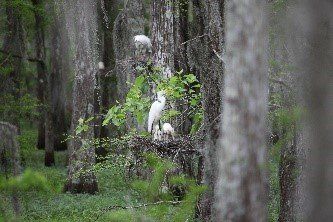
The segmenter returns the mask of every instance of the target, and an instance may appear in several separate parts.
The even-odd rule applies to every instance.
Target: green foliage
[[[122,126],[126,121],[129,116],[134,116],[137,122],[141,124],[146,120],[149,109],[152,102],[149,96],[151,88],[156,88],[156,92],[162,90],[166,93],[167,100],[169,104],[187,104],[189,108],[185,114],[191,118],[195,118],[195,127],[191,128],[193,133],[198,129],[201,123],[203,114],[202,109],[200,88],[201,86],[194,74],[188,74],[184,75],[182,71],[177,72],[169,78],[165,78],[163,77],[161,68],[157,67],[153,67],[153,73],[149,73],[145,67],[138,67],[137,69],[141,74],[136,78],[134,83],[131,87],[126,97],[125,103],[116,105],[110,108],[103,121],[103,125],[108,125],[110,122],[118,127]],[[162,121],[170,121],[184,114],[174,109],[167,109],[162,116]]]
[[[108,215],[108,219],[111,221],[122,221],[126,218],[131,218],[131,221],[141,221],[141,219],[145,217],[145,221],[189,221],[193,220],[195,211],[195,207],[199,196],[206,190],[206,187],[197,185],[194,180],[189,179],[182,175],[170,175],[169,184],[173,186],[178,186],[183,188],[187,191],[184,198],[181,202],[173,201],[174,198],[170,190],[165,190],[165,180],[168,176],[167,175],[175,166],[174,164],[151,153],[147,153],[145,157],[148,168],[152,170],[153,173],[150,180],[146,181],[142,180],[137,180],[132,183],[133,188],[138,191],[147,202],[147,209],[143,211],[142,210],[134,214],[130,211],[126,211],[122,210]],[[169,204],[178,204],[178,206],[173,206]]]
[[[37,111],[37,110],[39,106],[37,99],[31,94],[27,93],[18,99],[20,100],[15,100],[13,95],[5,93],[1,95],[0,96],[0,103],[2,104],[0,107],[0,116],[2,116],[2,119],[9,121],[13,120],[14,118],[25,119],[32,119],[30,120],[36,119],[39,115]]]
[[[106,118],[104,119],[102,124],[103,126],[108,125],[108,124],[111,120],[113,124],[118,127],[125,123],[126,117],[126,116],[123,111],[121,106],[114,106],[112,107],[111,107],[106,115]]]
[[[91,117],[85,120],[82,118],[81,117],[78,121],[79,123],[75,130],[76,135],[79,135],[80,133],[88,131],[90,126],[89,127],[89,123],[95,118],[93,117]]]
[[[140,192],[145,194],[145,198],[149,201],[156,201],[160,200],[165,196],[163,193],[161,188],[165,178],[165,176],[168,170],[170,170],[174,168],[174,164],[173,163],[158,157],[154,154],[150,153],[144,155],[146,158],[147,162],[147,166],[152,169],[153,169],[153,173],[152,177],[150,181],[144,181],[140,180],[134,181],[132,185],[134,189],[139,191]]]
[[[107,217],[108,221],[113,222],[127,222],[132,221],[141,222],[148,222],[152,221],[152,220],[142,215],[139,215],[133,212],[134,213],[129,212],[125,210],[121,210],[113,213]]]
[[[277,221],[279,217],[280,205],[280,187],[279,174],[280,158],[281,148],[293,139],[294,135],[296,131],[296,127],[297,123],[304,114],[304,110],[300,107],[291,107],[290,109],[282,108],[277,109],[269,113],[269,119],[272,124],[272,128],[278,132],[283,132],[278,142],[274,146],[269,148],[269,170],[270,174],[269,183],[270,188],[269,192],[269,196],[270,200],[268,205],[269,215],[269,221]],[[279,103],[281,100],[281,98],[277,96],[273,99],[275,99],[275,103]]]
[[[283,10],[286,8],[288,1],[289,0],[276,0],[272,2],[274,3],[272,5],[273,9],[273,13],[274,11],[275,13]]]
[[[34,190],[44,191],[48,191],[49,189],[49,185],[48,187],[47,181],[44,176],[37,172],[35,172],[30,169],[26,169],[20,176],[14,177],[10,177],[9,179],[1,178],[0,179],[0,190],[3,190],[8,192],[19,191],[24,192]]]

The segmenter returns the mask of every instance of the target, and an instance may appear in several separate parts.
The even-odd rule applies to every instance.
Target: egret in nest
[[[162,113],[165,107],[166,101],[165,92],[163,91],[159,91],[157,94],[157,100],[152,104],[149,112],[148,121],[148,131],[151,135],[152,134],[153,126],[157,125],[157,124],[159,125],[159,129],[162,129],[160,122],[160,119],[162,115]]]

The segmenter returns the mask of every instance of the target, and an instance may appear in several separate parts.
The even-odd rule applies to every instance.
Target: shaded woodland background
[[[331,221],[333,209],[332,192],[333,183],[332,148],[332,118],[333,4],[328,0],[319,1],[273,0],[100,0],[1,0],[0,5],[0,158],[1,165],[0,184],[0,221],[233,221]],[[158,90],[165,90],[168,103],[163,120],[172,124],[177,132],[174,140],[154,141],[146,130],[148,112]],[[139,48],[134,39],[138,34],[150,37],[151,43],[141,42]]]

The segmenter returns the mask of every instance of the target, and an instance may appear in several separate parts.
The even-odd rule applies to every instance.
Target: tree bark
[[[60,3],[51,3],[50,8],[52,11],[52,16],[53,20],[52,24],[50,28],[50,35],[51,61],[51,72],[50,85],[51,89],[50,93],[51,101],[52,122],[54,134],[54,146],[55,150],[67,150],[67,143],[65,142],[66,136],[69,130],[70,125],[68,116],[70,115],[66,110],[66,106],[69,100],[66,95],[66,84],[68,84],[68,77],[71,71],[69,61],[70,61],[69,54],[70,50],[68,45],[69,43],[68,34],[64,27],[65,26],[65,22],[63,18],[64,14],[58,4]]]
[[[45,166],[54,166],[55,164],[54,151],[54,140],[55,136],[53,120],[52,97],[52,74],[49,73],[47,76],[47,84],[45,92],[46,99],[47,103],[47,107],[45,111],[45,156],[44,160]]]
[[[45,38],[45,28],[43,22],[43,17],[37,9],[40,7],[44,7],[42,0],[33,0],[32,3],[35,9],[35,41],[36,57],[39,61],[37,63],[37,67],[38,83],[37,88],[38,94],[44,103],[47,107],[46,110],[43,106],[40,110],[42,117],[40,117],[38,125],[38,130],[45,130],[44,134],[41,132],[39,132],[39,138],[44,136],[45,142],[45,166],[50,166],[54,165],[54,137],[52,116],[51,103],[51,87],[50,80],[51,76],[47,71],[46,65]],[[38,145],[41,145],[39,140]]]
[[[115,57],[113,43],[113,31],[112,29],[118,12],[119,2],[116,0],[111,1],[104,1],[104,7],[105,11],[100,13],[103,13],[103,17],[108,15],[108,20],[102,23],[102,31],[103,39],[102,56],[105,67],[106,73],[105,71],[101,77],[101,104],[102,106],[101,111],[102,113],[106,112],[112,105],[116,104],[117,92],[117,83],[115,75],[115,71],[111,71],[115,69]],[[114,135],[116,129],[109,130],[108,126],[102,126],[100,135],[102,139],[103,138]],[[105,16],[104,13],[108,13]]]
[[[96,81],[95,76],[98,71],[98,67],[97,32],[98,27],[97,22],[97,4],[88,0],[80,0],[72,1],[66,1],[66,21],[75,52],[75,75],[73,93],[73,107],[72,124],[71,128],[74,135],[80,118],[84,120],[94,116],[94,94]],[[94,138],[94,129],[90,121],[88,130],[82,132],[70,141],[68,175],[66,184],[64,190],[73,193],[88,193],[93,194],[98,191],[98,187],[96,177],[92,169],[95,162],[95,148],[92,142]]]
[[[203,130],[203,135],[205,135],[204,150],[205,150],[204,165],[204,183],[208,185],[208,190],[202,198],[200,202],[199,216],[205,221],[210,221],[211,214],[215,215],[213,205],[217,174],[217,152],[220,133],[220,115],[222,108],[222,104],[224,69],[223,63],[221,59],[224,49],[224,25],[223,21],[224,3],[211,0],[193,0],[194,14],[194,18],[191,37],[188,41],[188,55],[191,68],[198,76],[202,84],[203,106],[204,111]]]
[[[219,176],[216,195],[216,202],[217,208],[216,221],[266,221],[266,207],[265,174],[263,167],[265,163],[265,122],[267,101],[266,99],[268,90],[265,51],[266,46],[265,41],[264,10],[264,1],[250,0],[252,1],[238,0],[227,1],[226,14],[226,49],[225,100],[223,113],[222,130],[222,143],[218,150],[219,164]]]
[[[7,178],[11,175],[15,177],[19,176],[21,173],[20,155],[19,146],[17,139],[18,133],[17,127],[5,122],[0,122],[0,159],[6,162],[1,161],[1,170],[4,170],[5,175]],[[15,189],[12,194],[12,199],[13,209],[16,217],[20,216],[21,209],[21,205],[19,200],[18,193]]]
[[[100,48],[102,60],[106,69],[100,70],[99,74],[100,82],[100,88],[99,92],[100,102],[99,113],[103,114],[107,113],[110,107],[116,104],[117,96],[117,84],[115,72],[115,57],[113,44],[113,25],[118,14],[119,10],[120,4],[119,0],[114,0],[110,1],[101,1],[99,11],[100,30],[101,48]],[[117,136],[117,129],[114,125],[108,126],[102,126],[102,116],[98,116],[98,129],[95,133],[95,138],[103,139],[109,137],[109,138]],[[105,157],[107,154],[107,149],[99,145],[96,148],[96,153],[97,157]]]
[[[174,4],[175,4],[174,0],[154,0],[152,3],[152,26],[151,30],[152,36],[153,61],[155,65],[160,67],[164,69],[163,74],[166,77],[171,77],[175,70],[174,59]]]
[[[37,149],[44,149],[46,144],[45,145],[45,140],[49,140],[45,136],[45,129],[46,131],[45,125],[47,116],[45,110],[45,105],[48,104],[47,99],[45,95],[45,91],[48,84],[47,81],[47,74],[45,60],[46,56],[45,51],[45,34],[43,22],[43,18],[36,8],[41,6],[42,2],[41,0],[32,0],[32,3],[35,9],[35,43],[36,57],[39,61],[36,63],[37,69],[37,98],[40,104],[38,110],[39,110],[38,129],[38,134]]]
[[[331,221],[333,217],[333,201],[332,197],[333,189],[333,163],[332,159],[333,153],[332,147],[333,141],[332,137],[333,129],[333,125],[332,121],[333,115],[333,99],[332,101],[333,89],[332,85],[333,81],[332,74],[333,67],[332,63],[333,59],[333,14],[332,16],[333,5],[332,1],[327,0],[316,2],[307,0],[298,2],[296,12],[292,18],[300,25],[296,37],[301,36],[305,36],[307,43],[307,47],[303,47],[299,55],[300,60],[299,67],[305,74],[305,90],[309,93],[306,99],[309,110],[309,124],[311,128],[310,135],[310,147],[308,163],[308,191],[309,195],[305,206],[307,208],[305,221]]]
[[[6,0],[7,31],[4,40],[2,51],[6,52],[10,54],[16,55],[4,62],[3,67],[12,67],[12,71],[8,74],[9,78],[4,80],[5,83],[1,91],[5,92],[9,92],[14,98],[17,103],[20,97],[20,81],[23,63],[22,62],[24,57],[26,57],[25,34],[23,27],[22,17],[20,9],[16,7],[12,4],[10,0]],[[12,112],[12,119],[10,120],[14,125],[18,127],[18,133],[20,130],[20,121],[19,123],[20,114],[18,109],[14,109]]]

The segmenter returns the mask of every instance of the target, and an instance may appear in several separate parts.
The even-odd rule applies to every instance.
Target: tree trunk
[[[40,0],[32,0],[32,3],[35,8],[35,37],[35,42],[36,58],[40,60],[40,61],[36,63],[37,67],[37,97],[40,104],[39,109],[38,130],[38,134],[37,149],[44,149],[46,145],[44,141],[49,139],[44,136],[46,131],[45,124],[47,122],[45,118],[47,117],[44,105],[48,104],[47,99],[45,95],[45,91],[48,84],[47,81],[47,74],[45,60],[46,56],[45,51],[45,34],[44,29],[43,18],[40,14],[36,7],[41,7],[42,1]]]
[[[117,84],[115,72],[114,70],[116,62],[115,61],[115,56],[113,38],[113,25],[117,16],[119,9],[119,0],[114,0],[110,1],[104,1],[104,12],[103,9],[103,5],[101,6],[103,15],[104,20],[102,27],[103,39],[102,56],[105,67],[105,71],[101,77],[101,106],[102,104],[101,112],[106,113],[111,106],[116,104],[117,94]],[[114,127],[110,129],[106,126],[102,126],[100,134],[101,138],[109,137],[116,135],[116,128]],[[104,17],[107,16],[107,21]],[[107,13],[106,15],[103,13]]]
[[[4,62],[3,67],[12,67],[12,71],[8,74],[9,78],[5,80],[6,84],[4,84],[4,92],[9,92],[14,98],[17,103],[18,103],[20,96],[20,81],[23,63],[22,64],[23,59],[26,55],[25,36],[25,31],[24,33],[22,18],[20,9],[16,7],[12,4],[10,0],[6,0],[7,31],[4,38],[3,51],[16,56],[12,56],[11,58]],[[18,127],[18,133],[20,130],[20,124],[19,122],[20,114],[18,109],[13,109],[11,113],[12,117],[10,121],[16,126]]]
[[[63,18],[64,14],[60,9],[58,3],[51,3],[52,15],[53,20],[52,24],[50,28],[50,35],[51,43],[50,41],[51,53],[51,73],[50,84],[51,88],[50,95],[51,103],[52,121],[54,133],[54,146],[55,150],[67,150],[67,143],[63,141],[65,141],[69,128],[69,121],[67,115],[70,116],[66,111],[66,105],[68,100],[66,94],[66,84],[68,84],[68,77],[71,71],[69,61],[70,60],[69,55],[70,50],[68,45],[69,43],[68,34],[64,27],[65,26],[65,22]]]
[[[99,115],[96,120],[95,131],[95,138],[101,141],[106,138],[117,137],[117,129],[114,125],[108,126],[102,126],[102,114],[107,113],[110,107],[116,104],[117,96],[117,84],[115,72],[115,59],[113,43],[113,25],[118,14],[120,5],[119,0],[113,0],[111,1],[100,1],[99,10],[98,9],[99,17],[100,34],[101,44],[100,49],[102,60],[104,64],[104,69],[100,70],[96,78],[98,81],[98,89],[95,95],[95,100],[97,97],[98,100],[95,108]],[[97,144],[96,149],[97,161],[104,159],[108,152],[106,148],[101,145],[103,144]]]
[[[75,52],[75,74],[73,94],[73,100],[72,131],[74,135],[80,119],[86,120],[94,115],[94,94],[96,81],[95,76],[98,71],[98,67],[97,32],[98,27],[97,22],[97,4],[88,0],[80,0],[72,1],[66,1],[66,21]],[[94,138],[94,129],[91,121],[87,130],[82,132],[70,141],[68,175],[66,184],[64,190],[73,193],[88,193],[93,194],[98,191],[98,187],[96,178],[92,168],[95,162],[95,148],[92,142]]]
[[[189,1],[185,0],[175,1],[174,18],[174,58],[175,70],[178,71],[183,70],[183,74],[190,74],[190,69],[188,61],[187,52],[187,44],[184,43],[189,40],[189,30],[188,26],[189,24],[188,17],[188,13]],[[176,109],[182,113],[182,115],[178,117],[175,126],[175,130],[178,134],[183,135],[189,134],[191,129],[191,119],[188,112],[188,104],[181,104],[177,102],[176,105]]]
[[[205,138],[204,146],[205,150],[204,165],[204,183],[208,185],[209,189],[202,198],[200,202],[200,217],[205,221],[209,221],[214,211],[213,206],[215,189],[217,174],[217,157],[218,141],[220,134],[220,115],[222,107],[223,83],[224,67],[221,59],[224,49],[224,27],[223,20],[224,2],[220,2],[207,0],[203,1],[193,0],[194,14],[194,26],[192,32],[192,37],[187,44],[189,44],[188,49],[188,54],[190,65],[192,70],[199,75],[199,78],[202,83],[202,88],[204,115],[203,126],[203,134]]]
[[[332,158],[333,154],[332,143],[333,125],[332,121],[333,117],[333,99],[332,101],[333,89],[332,85],[333,81],[332,74],[333,67],[332,63],[333,59],[333,14],[332,16],[333,5],[332,1],[326,0],[318,2],[306,0],[307,1],[300,1],[297,5],[296,14],[293,14],[294,21],[301,25],[296,37],[304,35],[307,40],[307,48],[303,47],[299,55],[300,61],[299,68],[304,72],[306,81],[304,86],[309,95],[306,99],[309,110],[309,124],[311,128],[310,135],[310,147],[308,169],[308,179],[309,185],[307,203],[305,206],[307,208],[305,221],[320,221],[324,222],[332,221],[333,215],[333,201],[332,197],[333,189],[333,163]]]
[[[129,89],[127,82],[134,83],[135,78],[137,77],[135,67],[135,55],[134,36],[144,34],[144,9],[142,0],[132,0],[127,2],[122,13],[119,14],[116,19],[113,30],[113,39],[115,56],[116,60],[116,64],[115,69],[116,69],[117,85],[117,90],[120,101],[124,102],[126,98],[127,93]],[[129,130],[135,127],[142,131],[144,129],[144,125],[138,123],[133,117],[128,117],[126,125],[127,129]]]
[[[216,221],[266,221],[266,206],[265,175],[263,167],[265,164],[265,122],[267,101],[266,100],[268,88],[266,77],[267,76],[265,52],[266,45],[265,41],[264,10],[264,1],[249,0],[233,0],[227,2],[226,13],[226,51],[227,55],[225,79],[225,95],[222,126],[222,143],[218,151],[219,161],[219,176],[217,188],[216,199],[217,210]]]
[[[52,74],[48,74],[47,79],[47,83],[45,92],[47,104],[47,107],[45,111],[45,156],[44,160],[45,166],[51,166],[55,165],[54,152],[54,142],[55,134],[53,125],[53,121],[52,96],[51,97],[52,93],[51,94],[52,88],[51,80],[52,78]]]
[[[17,139],[18,134],[17,127],[5,122],[0,122],[0,159],[7,161],[5,162],[1,161],[1,167],[4,172],[7,179],[9,175],[16,177],[21,174],[20,156],[19,145]],[[12,194],[12,199],[13,209],[16,217],[20,216],[21,209],[21,205],[19,200],[18,193],[15,189]]]
[[[45,132],[44,136],[45,138],[45,166],[50,166],[54,165],[54,143],[53,136],[54,138],[52,115],[51,108],[49,107],[51,103],[51,98],[50,94],[51,90],[50,78],[50,74],[47,73],[46,62],[45,64],[46,59],[45,46],[45,33],[43,21],[43,17],[42,17],[37,9],[39,7],[43,7],[43,0],[33,0],[32,2],[35,9],[35,40],[36,58],[40,61],[37,64],[37,73],[39,81],[44,78],[45,82],[38,81],[38,95],[40,92],[43,97],[44,104],[49,108],[42,108],[42,115],[45,118],[40,118],[40,121],[43,121],[44,128]],[[39,128],[42,128],[40,122],[39,123]],[[45,126],[44,124],[45,120]]]
[[[164,69],[163,74],[166,77],[171,77],[175,70],[174,59],[174,0],[154,0],[152,4],[152,27],[151,31],[152,35],[153,59],[154,64]]]

